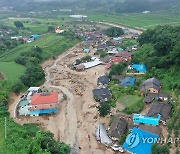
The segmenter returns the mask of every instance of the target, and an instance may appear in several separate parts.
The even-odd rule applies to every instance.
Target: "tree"
[[[48,32],[55,32],[55,28],[52,26],[48,26]]]
[[[108,35],[110,37],[120,36],[124,34],[124,32],[122,28],[112,27],[110,28],[105,31],[106,35]]]
[[[23,23],[19,21],[15,21],[14,24],[17,28],[23,28],[24,27]]]
[[[169,148],[167,145],[164,145],[162,146],[156,143],[155,143],[152,148],[152,154],[169,154],[170,153]]]
[[[111,109],[111,107],[110,102],[104,102],[100,103],[100,105],[98,106],[98,110],[100,114],[101,117],[104,117],[110,113]]]
[[[13,86],[12,89],[15,94],[19,94],[22,89],[24,85],[20,82],[19,82]]]

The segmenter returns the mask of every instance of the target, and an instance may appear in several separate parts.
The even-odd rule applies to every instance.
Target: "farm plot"
[[[6,78],[8,82],[13,84],[17,82],[20,76],[24,74],[25,70],[25,67],[21,65],[17,64],[14,62],[0,62],[0,72],[2,72],[5,77],[5,80]]]

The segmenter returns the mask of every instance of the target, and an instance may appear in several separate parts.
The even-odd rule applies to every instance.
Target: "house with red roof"
[[[115,57],[120,57],[126,61],[131,61],[132,57],[132,54],[130,52],[122,51],[124,52],[120,52],[115,55]]]
[[[36,115],[44,114],[57,113],[58,105],[58,94],[57,92],[54,92],[50,93],[38,93],[34,94],[30,103],[30,109],[29,107],[30,113],[30,115],[34,115],[38,116]]]

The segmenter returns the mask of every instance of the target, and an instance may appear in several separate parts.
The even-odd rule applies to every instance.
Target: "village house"
[[[127,61],[121,57],[112,57],[110,60],[111,63],[116,64],[123,63]]]
[[[168,94],[163,92],[158,92],[160,93],[149,93],[145,96],[144,101],[146,103],[151,103],[155,100],[166,101],[168,101],[169,97],[169,95]]]
[[[108,131],[108,135],[110,136],[112,140],[116,140],[115,141],[120,139],[120,137],[126,133],[128,125],[127,121],[123,118],[118,115],[116,115],[113,119],[111,123],[110,127]]]
[[[102,76],[98,78],[97,85],[102,86],[108,86],[110,82],[110,78],[107,76]]]
[[[60,28],[60,27],[56,27],[58,28],[55,28],[55,33],[60,34],[64,32],[65,31]]]
[[[132,59],[132,54],[130,52],[122,51],[124,52],[120,52],[115,55],[115,57],[120,57],[124,59],[126,61],[131,61]]]
[[[159,93],[159,92],[161,88],[161,84],[159,80],[155,78],[149,78],[151,79],[146,79],[148,80],[144,81],[140,90],[141,94],[152,93]]]
[[[29,111],[30,109],[30,115],[33,116],[39,116],[41,114],[46,114],[57,113],[58,109],[58,93],[56,92],[52,92],[54,93],[40,93],[34,94],[31,101],[30,102],[30,106]]]
[[[135,78],[131,77],[127,77],[125,78],[121,81],[120,85],[126,87],[130,86],[134,86],[135,80]]]
[[[108,45],[107,47],[107,44],[99,44],[101,45],[97,46],[97,51],[99,51],[103,50],[103,51],[107,49]]]
[[[159,136],[161,135],[162,129],[158,126],[154,126],[141,124],[141,125],[138,126],[139,129],[149,132],[155,134]]]
[[[114,55],[119,53],[120,52],[116,49],[118,48],[114,48],[110,50],[109,49],[107,53],[110,55]]]
[[[159,114],[161,115],[161,119],[160,121],[165,125],[167,120],[168,120],[169,117],[172,109],[172,105],[165,103],[161,102],[157,102],[153,104],[149,110],[147,114],[149,116],[157,117],[158,113]]]
[[[107,101],[112,98],[112,95],[110,91],[106,88],[103,88],[99,89],[94,89],[93,91],[93,95],[95,100],[100,102],[104,102]]]

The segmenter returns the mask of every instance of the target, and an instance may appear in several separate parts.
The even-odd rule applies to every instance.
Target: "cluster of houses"
[[[146,114],[135,114],[131,117],[132,116],[128,117],[120,115],[114,115],[110,124],[107,130],[102,123],[99,123],[96,128],[96,139],[101,143],[109,147],[110,147],[116,151],[124,152],[125,151],[132,153],[143,154],[150,154],[152,150],[152,146],[158,139],[162,135],[162,131],[161,124],[166,126],[166,123],[169,118],[170,114],[172,110],[172,105],[168,103],[169,95],[161,91],[162,89],[162,85],[158,79],[154,78],[149,78],[142,83],[140,90],[140,94],[144,96],[144,103],[152,103],[149,109]],[[104,76],[99,78],[98,79],[98,84],[102,88],[93,90],[93,93],[96,100],[101,102],[106,101],[110,98],[112,98],[110,91],[106,87],[110,81],[108,77]],[[122,136],[126,134],[130,131],[129,135],[127,135],[126,139],[122,146],[117,145]],[[143,137],[151,138],[155,142],[143,142]],[[131,140],[139,143],[133,147]],[[120,76],[112,76],[116,79],[120,79]],[[122,79],[125,76],[121,76]]]
[[[27,93],[22,96],[20,102],[19,102],[17,107],[18,115],[23,116],[39,116],[45,114],[55,114],[58,112],[59,104],[58,93],[56,92],[48,93],[50,92],[42,92],[40,88],[41,87],[30,87],[27,91]]]
[[[96,49],[96,53],[97,55],[103,52],[107,55],[103,58],[98,58],[96,57],[96,61],[92,67],[96,66],[100,64],[105,65],[108,70],[111,66],[113,64],[123,63],[132,60],[132,55],[131,51],[136,50],[137,50],[137,45],[132,46],[131,48],[123,49],[120,47],[115,47],[123,42],[123,39],[125,39],[129,37],[130,38],[138,37],[138,35],[134,33],[129,33],[128,30],[124,29],[125,33],[122,37],[115,37],[110,39],[110,38],[106,36],[103,32],[95,29],[95,28],[90,31],[92,32],[87,31],[82,28],[80,29],[76,29],[75,31],[76,35],[80,36],[82,37],[84,41],[82,44],[82,52],[86,53],[90,53],[93,47],[94,48]],[[83,66],[87,64],[76,64],[75,67],[76,70],[81,71],[85,69],[87,69]],[[97,60],[98,59],[98,64],[96,64]],[[93,62],[95,59],[95,57],[93,61],[92,59]]]
[[[3,37],[15,34],[15,31],[9,28],[0,28],[0,38],[4,38]]]
[[[16,40],[17,41],[22,40],[26,43],[30,43],[34,41],[36,39],[42,36],[39,34],[33,34],[35,35],[31,35],[30,37],[23,36],[25,37],[21,36],[17,36],[11,37],[11,40]]]

